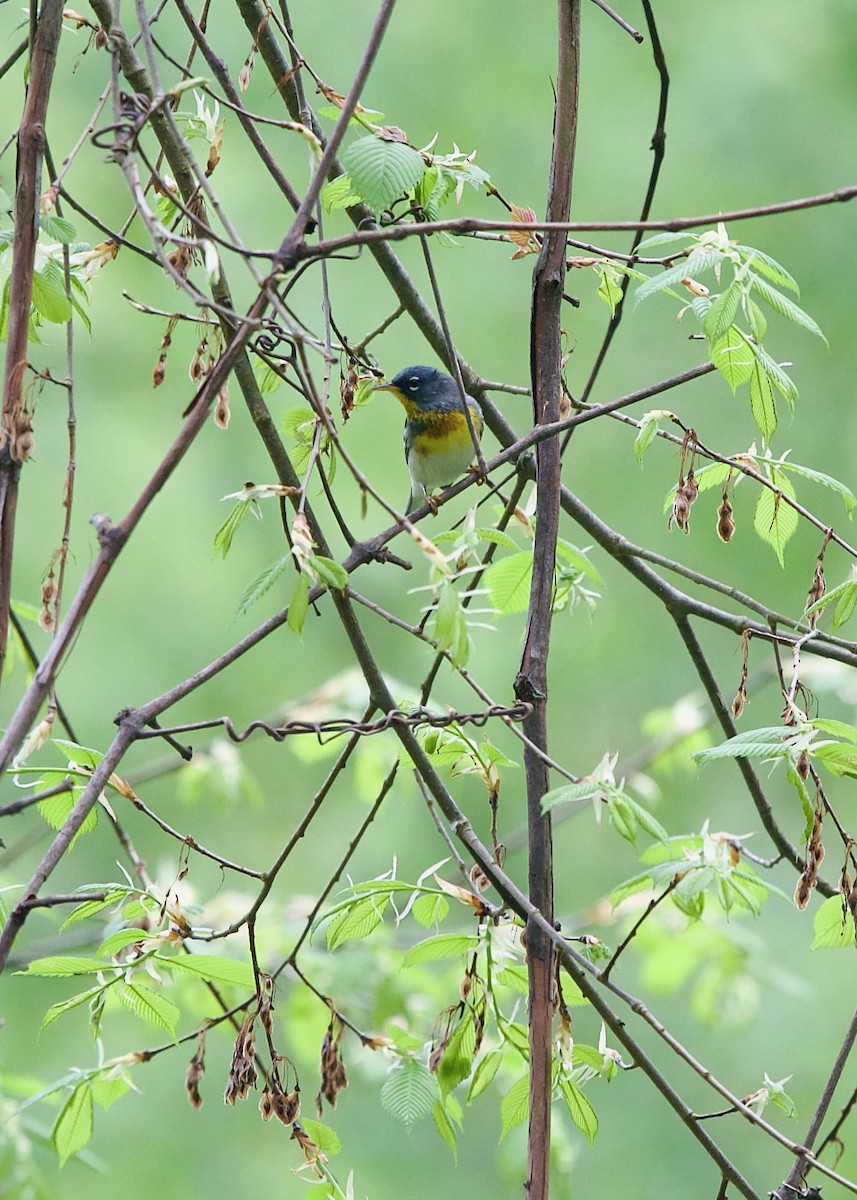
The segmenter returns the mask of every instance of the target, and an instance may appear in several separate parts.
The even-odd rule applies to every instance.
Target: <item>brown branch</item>
[[[32,31],[27,93],[18,135],[12,264],[9,288],[5,365],[2,404],[2,428],[0,432],[0,678],[5,660],[11,599],[11,579],[18,493],[21,465],[29,456],[32,443],[30,417],[22,400],[24,376],[26,372],[35,254],[38,231],[42,166],[45,147],[45,121],[62,22],[63,0],[44,0]]]

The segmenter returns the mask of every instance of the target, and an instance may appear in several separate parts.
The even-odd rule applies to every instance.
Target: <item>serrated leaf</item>
[[[611,268],[600,267],[598,271],[600,282],[597,293],[600,298],[607,304],[610,310],[611,317],[615,316],[616,309],[622,298],[622,288],[616,281],[616,272]]]
[[[829,948],[836,949],[855,946],[855,921],[840,895],[835,895],[826,899],[816,912],[813,921],[814,939],[810,949]]]
[[[38,802],[36,806],[38,812],[51,828],[58,831],[63,827],[76,802],[80,795],[82,785],[73,787],[69,791],[56,794]],[[93,806],[77,831],[71,844],[74,845],[77,839],[96,828],[98,816],[96,807]]]
[[[773,549],[781,566],[784,567],[784,551],[788,542],[797,530],[799,521],[798,514],[791,506],[781,501],[776,493],[765,487],[759,496],[754,515],[754,527],[759,536]]]
[[[767,444],[777,427],[777,415],[771,379],[761,366],[758,359],[754,359],[749,381],[749,392],[751,412],[755,422]]]
[[[833,742],[831,743],[823,743],[813,746],[813,758],[821,762],[830,773],[837,777],[855,777],[857,773],[857,747],[841,742]]]
[[[753,276],[751,281],[753,289],[768,305],[780,314],[818,337],[827,344],[827,339],[815,321],[793,301],[784,295],[771,285],[757,276]]]
[[[519,548],[517,543],[507,534],[500,530],[480,527],[474,531],[477,537],[490,543],[496,544],[516,552]]]
[[[382,1107],[409,1129],[418,1121],[430,1113],[438,1098],[438,1082],[425,1065],[414,1058],[406,1058],[400,1068],[393,1071],[389,1076],[381,1089],[380,1098]]]
[[[743,288],[740,280],[735,279],[723,293],[712,297],[703,321],[703,328],[709,342],[713,345],[725,336],[727,332],[733,324],[741,299]]]
[[[329,588],[341,590],[347,588],[348,574],[341,564],[332,559],[311,553],[306,560],[309,573],[315,576],[318,582]]]
[[[230,984],[251,990],[255,988],[254,974],[251,965],[223,955],[191,954],[179,954],[172,956],[155,954],[154,958],[162,966],[188,973],[217,984]]]
[[[758,249],[736,244],[735,248],[745,261],[752,260],[752,266],[774,283],[787,287],[799,296],[799,289],[795,280],[785,268],[770,256]]]
[[[225,558],[229,551],[236,531],[246,516],[252,502],[248,500],[238,501],[214,536],[214,546],[215,554],[219,554]]]
[[[562,538],[558,538],[556,545],[556,556],[557,560],[565,562],[570,565],[582,575],[597,585],[603,586],[603,581],[598,571],[589,560],[584,552]]]
[[[471,1073],[476,1046],[476,1034],[473,1013],[468,1009],[455,1028],[445,1048],[437,1070],[438,1083],[442,1094],[450,1092]]]
[[[529,1111],[529,1075],[527,1074],[516,1081],[504,1096],[501,1105],[501,1141],[510,1130],[521,1124],[527,1119]]]
[[[857,498],[852,491],[838,480],[824,473],[784,459],[778,463],[778,470],[786,471],[822,485],[831,489],[841,496],[847,512],[850,517],[857,506]]]
[[[495,981],[498,985],[507,987],[521,995],[527,995],[529,990],[528,974],[526,967],[519,965],[511,965],[496,973]]]
[[[51,1133],[51,1140],[58,1157],[60,1166],[64,1165],[68,1158],[85,1147],[91,1139],[93,1131],[93,1105],[91,1088],[88,1081],[78,1085],[71,1094],[59,1113]]]
[[[457,1159],[457,1134],[453,1123],[443,1104],[439,1099],[432,1108],[432,1116],[438,1133],[442,1140],[450,1147]]]
[[[745,757],[754,758],[770,758],[787,756],[789,751],[783,739],[785,729],[778,727],[762,727],[752,730],[745,731],[716,746],[692,752],[691,758],[699,764],[703,764],[720,759]]]
[[[489,591],[493,605],[500,615],[506,615],[527,611],[529,601],[533,557],[531,551],[520,551],[492,563],[485,573],[484,582]]]
[[[468,1091],[466,1099],[467,1104],[471,1104],[474,1099],[488,1088],[493,1081],[505,1055],[499,1050],[493,1050],[482,1056],[475,1069]]]
[[[452,934],[441,934],[423,940],[409,949],[402,960],[402,970],[428,962],[449,958],[456,958],[473,952],[478,947],[478,940],[475,936]]]
[[[857,581],[841,585],[842,591],[837,600],[833,615],[832,628],[834,632],[852,616],[857,602]]]
[[[60,933],[75,924],[92,916],[117,903],[126,893],[125,889],[115,889],[108,892],[103,899],[84,901],[74,909],[60,926]]]
[[[98,985],[51,1006],[47,1011],[42,1021],[41,1030],[45,1030],[56,1020],[67,1012],[86,1004],[105,990],[105,985]]]
[[[98,960],[71,956],[50,956],[34,960],[28,964],[26,970],[14,972],[19,975],[24,975],[55,978],[91,974],[110,969],[110,964]]]
[[[252,605],[268,592],[288,565],[294,565],[294,560],[291,554],[287,554],[263,571],[254,579],[241,596],[236,615],[239,617],[244,616]]]
[[[301,572],[298,578],[290,601],[287,619],[288,626],[294,633],[301,633],[309,607],[309,581],[307,576]]]
[[[50,323],[63,323],[71,317],[72,307],[62,282],[56,279],[47,267],[42,271],[34,270],[32,278],[32,305]]]
[[[91,1086],[93,1099],[105,1112],[117,1101],[127,1094],[131,1086],[128,1080],[122,1076],[111,1077],[108,1073],[104,1072],[94,1077],[91,1081]]]
[[[440,923],[448,915],[450,906],[445,896],[436,894],[425,894],[418,897],[414,902],[411,908],[411,913],[416,921],[425,928],[429,928]]]
[[[106,938],[99,947],[98,953],[101,958],[108,959],[126,947],[140,941],[145,935],[141,929],[137,927],[120,929]]]
[[[301,1115],[301,1122],[312,1140],[319,1148],[324,1155],[334,1156],[341,1151],[341,1141],[335,1130],[326,1124],[314,1119],[308,1118]]]
[[[592,780],[585,780],[575,783],[568,783],[547,792],[541,798],[541,809],[544,813],[560,805],[572,802],[586,802],[603,790],[599,782]]]
[[[591,1147],[598,1129],[598,1121],[596,1113],[582,1090],[569,1080],[560,1078],[560,1090],[574,1124],[585,1136]]]
[[[329,181],[322,189],[320,196],[321,202],[326,212],[330,212],[340,209],[348,208],[361,203],[361,196],[353,189],[348,175],[344,174]]]
[[[421,181],[426,165],[419,153],[411,147],[401,142],[390,141],[371,135],[355,141],[343,152],[342,161],[350,179],[352,187],[374,211],[379,212],[387,208],[393,201],[414,189]]]
[[[753,351],[746,339],[735,326],[730,326],[726,333],[711,346],[711,362],[725,379],[734,393],[740,385],[748,380],[755,362]]]
[[[177,1024],[180,1017],[180,1010],[169,998],[143,984],[133,983],[119,985],[114,989],[120,1001],[138,1017],[166,1031],[175,1042]]]
[[[638,433],[633,444],[633,452],[638,462],[642,465],[643,455],[654,440],[659,429],[658,417],[647,414],[641,419]]]
[[[757,345],[752,348],[756,357],[771,381],[792,410],[799,394],[795,384],[779,364],[762,347]]]
[[[365,938],[373,931],[382,920],[384,911],[389,901],[389,896],[371,896],[351,905],[336,915],[327,926],[326,934],[327,948],[332,952],[347,941]]]
[[[75,226],[66,219],[50,214],[42,214],[39,221],[40,231],[49,238],[61,244],[69,244],[75,241],[77,234]]]

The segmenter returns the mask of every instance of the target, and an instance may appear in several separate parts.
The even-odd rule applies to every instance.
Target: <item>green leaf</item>
[[[799,395],[797,387],[779,364],[759,344],[752,348],[755,356],[776,388],[792,409]]]
[[[753,351],[745,336],[734,326],[730,326],[724,336],[712,344],[710,356],[712,364],[725,378],[734,394],[738,387],[749,379],[755,362]]]
[[[754,358],[749,381],[750,406],[754,420],[767,444],[777,427],[777,416],[772,383],[771,379],[758,360]]]
[[[54,323],[62,323],[70,319],[72,311],[71,302],[66,294],[63,280],[55,278],[53,273],[47,267],[42,271],[34,271],[32,281],[32,304],[45,320]]]
[[[450,1092],[471,1073],[476,1046],[476,1033],[473,1014],[468,1008],[456,1027],[445,1048],[437,1070],[438,1083],[442,1094]]]
[[[244,616],[251,606],[265,594],[271,588],[288,565],[294,565],[294,559],[291,554],[287,554],[264,570],[247,588],[240,599],[237,613],[238,617]]]
[[[504,1096],[501,1105],[501,1130],[500,1141],[513,1128],[521,1124],[527,1119],[529,1111],[529,1075],[527,1074],[516,1081]]]
[[[797,295],[799,295],[799,289],[797,283],[788,271],[779,263],[761,250],[737,244],[734,248],[740,253],[744,261],[752,260],[752,267],[774,283],[787,287]]]
[[[371,135],[354,141],[343,153],[342,161],[351,181],[352,187],[375,212],[383,211],[395,200],[413,190],[421,181],[426,165],[419,153],[411,147],[401,142],[390,141]]]
[[[814,939],[810,949],[854,947],[856,939],[855,934],[855,921],[841,895],[835,895],[826,899],[816,912],[813,921]]]
[[[174,1042],[176,1040],[176,1027],[181,1014],[179,1008],[168,998],[143,984],[134,983],[119,985],[115,990],[121,1002],[140,1018],[166,1031]]]
[[[763,342],[767,332],[767,320],[761,308],[748,296],[746,299],[746,309],[751,331],[754,339],[757,344],[761,344]]]
[[[389,901],[389,896],[371,896],[350,905],[334,917],[327,926],[326,937],[328,951],[333,951],[349,940],[358,940],[368,936],[382,920],[384,911]]]
[[[852,616],[857,602],[857,581],[852,581],[841,585],[841,593],[838,597],[833,617],[832,628],[834,632]],[[838,593],[840,589],[833,589]]]
[[[453,934],[443,934],[425,939],[409,949],[402,960],[402,970],[424,963],[449,958],[457,958],[464,954],[470,954],[478,947],[479,939],[474,936]]]
[[[516,552],[519,548],[517,543],[507,534],[500,530],[480,527],[474,531],[476,536],[482,540],[501,546]]]
[[[617,272],[611,268],[599,267],[597,272],[600,278],[600,282],[597,294],[608,305],[612,318],[615,314],[616,309],[622,298],[622,288],[617,282]]]
[[[252,504],[252,500],[242,500],[237,503],[216,533],[214,539],[214,548],[215,554],[220,554],[224,559],[230,550],[235,532],[246,516]]]
[[[566,803],[582,803],[590,800],[602,791],[602,786],[598,781],[590,780],[586,780],[576,783],[568,783],[549,791],[542,796],[541,803],[541,809],[543,813]]]
[[[815,321],[795,303],[772,286],[757,276],[751,276],[751,283],[754,290],[768,305],[780,314],[821,339],[827,344],[827,339]]]
[[[442,1140],[450,1147],[457,1159],[457,1134],[453,1123],[442,1100],[438,1100],[433,1107],[432,1116],[438,1132]]]
[[[857,776],[857,747],[840,742],[822,743],[812,747],[813,757],[823,764],[830,773],[837,777],[847,776],[852,778]]]
[[[424,1064],[413,1058],[406,1058],[401,1067],[390,1074],[381,1089],[380,1100],[382,1107],[409,1129],[418,1121],[430,1113],[438,1098],[438,1086],[435,1078]]]
[[[725,336],[734,322],[743,291],[742,282],[736,278],[724,292],[713,297],[703,322],[703,329],[712,346]]]
[[[598,1129],[598,1121],[595,1111],[581,1089],[568,1079],[560,1078],[560,1090],[574,1125],[585,1135],[591,1147]]]
[[[91,1139],[93,1132],[93,1103],[90,1083],[88,1081],[78,1085],[71,1094],[61,1110],[51,1131],[51,1140],[58,1157],[61,1167],[73,1155],[85,1147]]]
[[[348,575],[344,567],[333,559],[315,554],[310,554],[307,560],[307,569],[311,575],[315,577],[318,582],[329,588],[343,590],[347,587]]]
[[[107,937],[99,947],[98,953],[101,958],[106,959],[110,958],[126,947],[140,941],[146,934],[138,927],[120,929]]]
[[[754,527],[757,533],[774,551],[782,568],[784,565],[784,550],[788,542],[797,530],[799,521],[797,512],[789,505],[782,502],[777,494],[768,488],[763,488],[759,497],[754,514]]]
[[[531,551],[519,551],[500,560],[493,562],[485,573],[484,582],[489,591],[493,605],[500,615],[506,615],[527,611],[529,601],[533,556]]]
[[[68,221],[55,215],[43,214],[40,218],[39,224],[41,233],[56,242],[67,244],[73,243],[77,235],[76,227]]]
[[[15,972],[16,974],[40,977],[68,977],[88,974],[92,974],[110,969],[110,964],[98,960],[69,956],[53,956],[34,960],[28,964],[26,970]]]
[[[852,491],[838,480],[822,472],[795,463],[788,459],[783,459],[777,463],[777,469],[792,473],[829,488],[841,496],[849,517],[851,517],[857,504],[857,498]]]
[[[465,613],[459,595],[450,581],[442,578],[438,587],[438,598],[433,610],[433,634],[440,651],[449,650],[454,666],[462,666],[466,663],[469,653],[469,643]]]
[[[642,465],[643,455],[654,440],[659,430],[659,417],[654,413],[647,413],[641,418],[638,432],[633,445],[634,454],[638,462]]]
[[[692,752],[691,758],[703,765],[715,760],[727,758],[767,758],[786,757],[789,752],[788,747],[784,741],[784,729],[780,726],[775,727],[763,727],[743,732],[729,739],[720,745]]]
[[[63,1014],[90,1002],[95,997],[104,992],[106,985],[98,985],[54,1005],[48,1009],[42,1022],[41,1029],[46,1029]]]
[[[250,990],[256,987],[251,965],[223,955],[191,954],[182,953],[174,956],[154,954],[155,961],[166,967],[188,973],[217,984],[229,984]]]
[[[301,573],[298,578],[290,601],[287,620],[288,627],[295,633],[301,633],[309,607],[309,580],[305,574]]]
[[[127,1094],[131,1086],[128,1080],[122,1076],[111,1077],[106,1071],[91,1079],[92,1098],[105,1112],[117,1101]]]
[[[313,1141],[326,1156],[334,1156],[341,1151],[341,1141],[336,1132],[328,1125],[317,1120],[307,1118],[301,1115],[301,1123]]]
[[[430,928],[444,920],[449,912],[449,902],[444,895],[431,893],[419,896],[414,902],[411,909],[411,913],[417,922],[425,928]]]
[[[467,1104],[471,1104],[473,1100],[491,1085],[505,1056],[500,1050],[493,1050],[482,1056],[475,1069],[468,1091],[466,1099]]]
[[[343,174],[325,184],[320,195],[321,202],[326,212],[348,208],[361,203],[361,196],[353,189],[348,175]]]
[[[558,538],[556,546],[556,558],[569,564],[582,575],[598,585],[603,585],[603,581],[599,573],[589,560],[584,552],[562,538]]]
[[[720,252],[707,250],[696,247],[686,259],[650,278],[638,288],[635,294],[635,305],[656,293],[672,287],[686,277],[696,278],[722,261],[724,256]]]
[[[93,900],[85,901],[72,910],[60,927],[60,933],[73,925],[94,915],[115,904],[126,895],[126,888],[110,889],[102,900]],[[95,890],[89,888],[85,890]]]

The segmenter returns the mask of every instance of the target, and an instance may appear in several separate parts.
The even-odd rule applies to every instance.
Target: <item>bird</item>
[[[405,457],[411,478],[411,490],[407,512],[413,511],[422,495],[435,513],[438,506],[432,493],[435,488],[449,485],[465,472],[475,456],[476,448],[465,414],[458,385],[451,376],[433,366],[416,365],[402,369],[389,382],[376,384],[373,390],[390,392],[404,407],[406,415],[403,437]],[[482,409],[474,397],[465,395],[476,440],[481,438],[483,427]]]

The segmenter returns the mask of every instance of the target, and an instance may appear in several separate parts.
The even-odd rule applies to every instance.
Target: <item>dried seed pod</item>
[[[817,560],[812,584],[807,596],[805,608],[809,608],[823,598],[826,592],[826,584],[822,560],[820,556]],[[820,610],[818,610],[809,614],[807,620],[811,629],[816,629]]]
[[[717,523],[716,528],[719,539],[725,543],[729,543],[734,535],[736,526],[733,516],[733,509],[728,497],[727,491],[724,489],[721,503],[717,511]]]
[[[795,769],[800,777],[804,782],[808,778],[810,770],[810,757],[804,749],[799,756],[795,764]]]
[[[347,1087],[348,1082],[340,1047],[344,1027],[338,1017],[334,1016],[331,1020],[322,1042],[320,1060],[320,1071],[321,1081],[319,1090],[316,1096],[316,1106],[319,1119],[323,1114],[323,1099],[331,1107],[335,1107],[339,1093]]]

